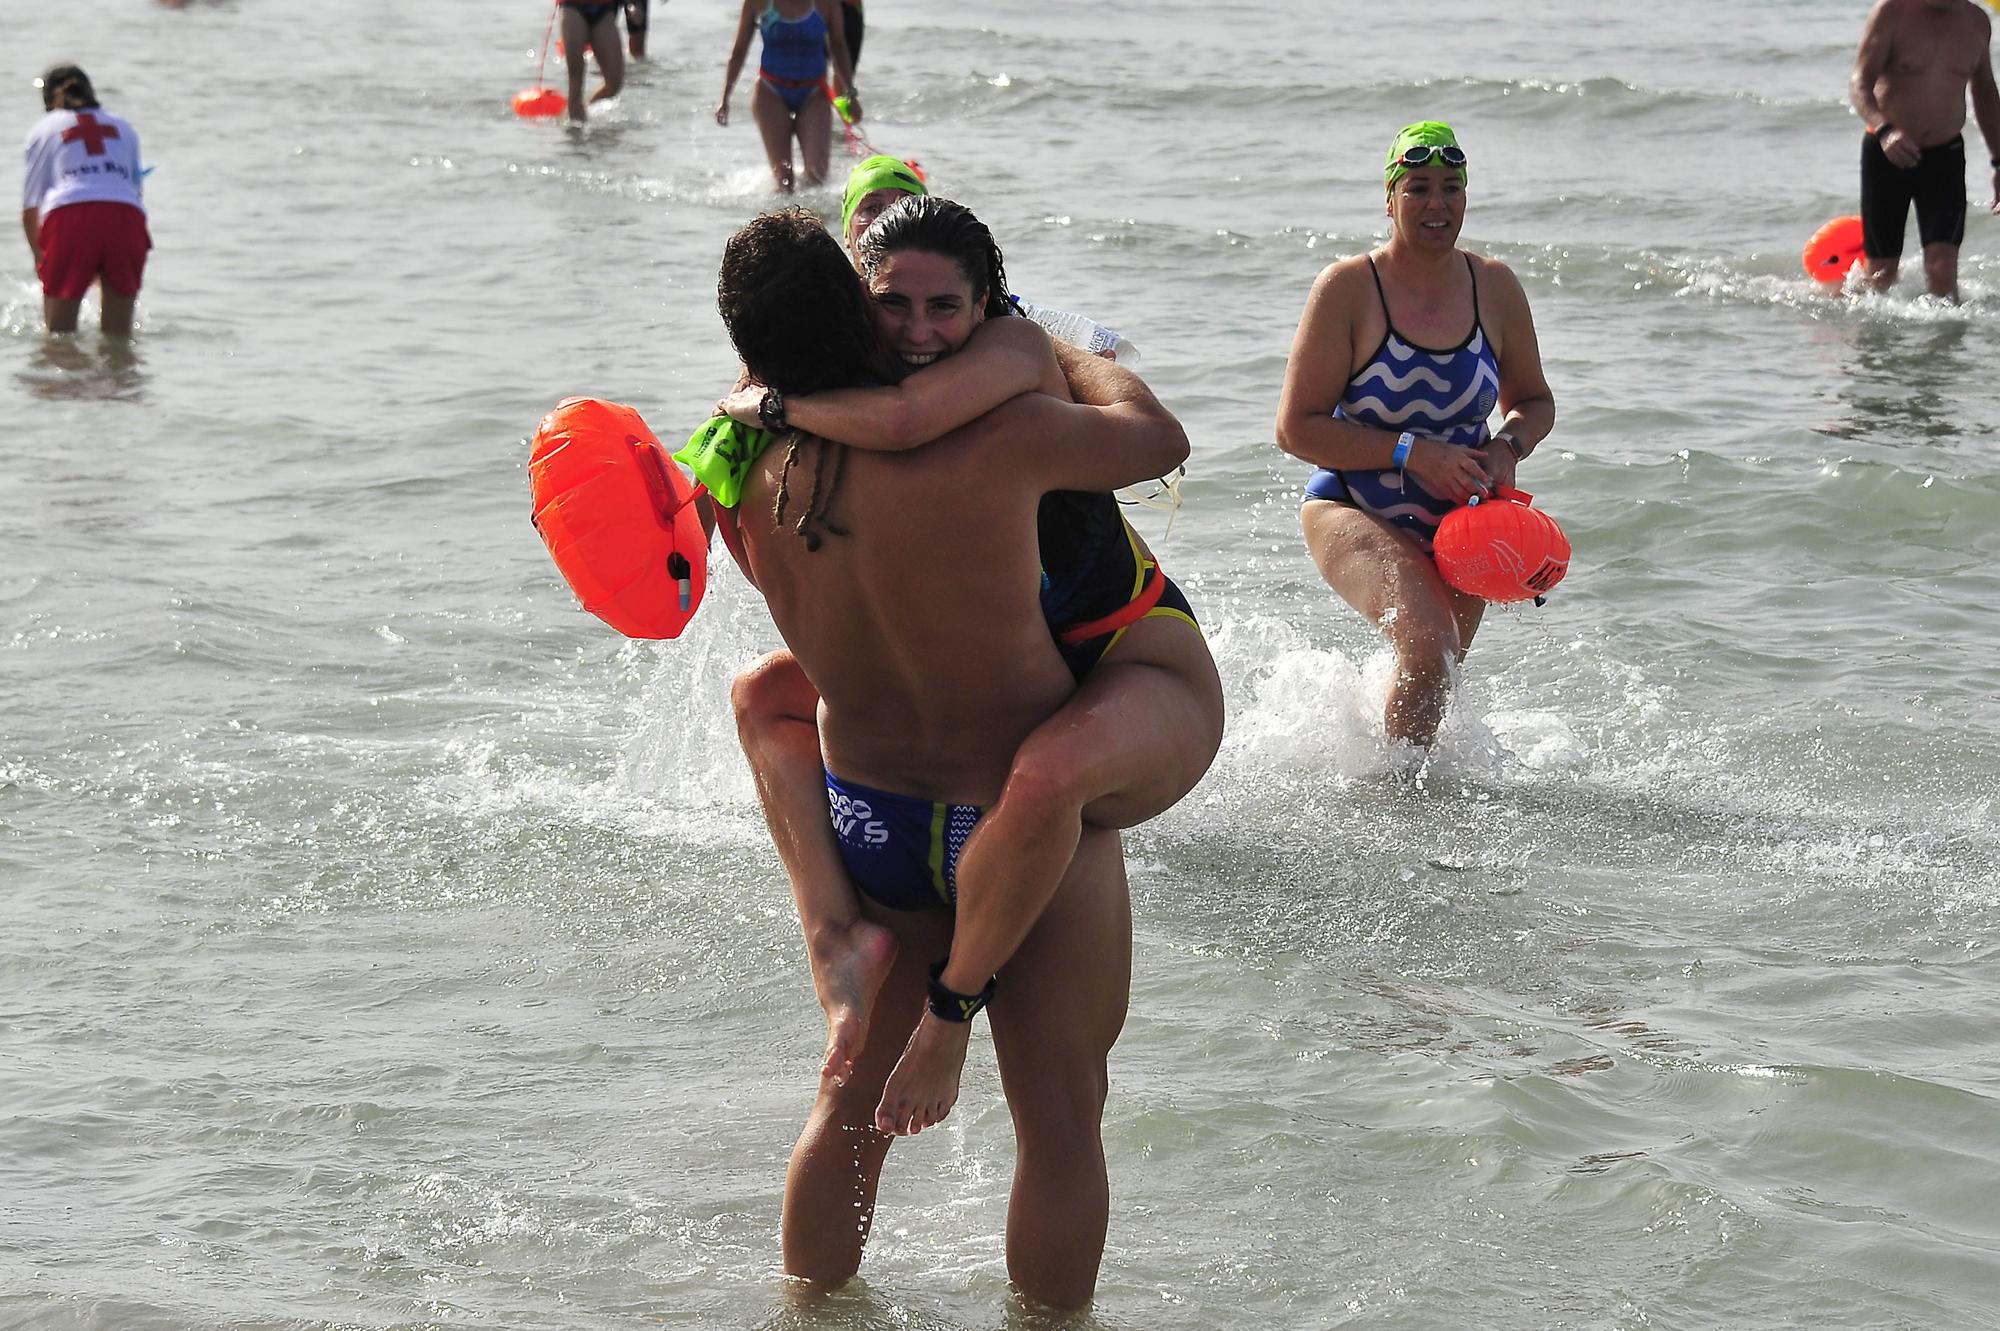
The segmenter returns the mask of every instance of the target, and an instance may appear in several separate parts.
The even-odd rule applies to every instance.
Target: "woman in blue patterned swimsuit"
[[[862,118],[838,0],[744,0],[715,118],[719,125],[728,125],[730,96],[745,63],[752,32],[761,33],[762,53],[751,105],[778,189],[786,195],[795,191],[792,144],[797,143],[805,182],[809,187],[823,182],[829,166],[833,113],[828,91],[829,70],[835,88],[850,100],[853,119]]]
[[[1436,738],[1450,695],[1453,667],[1463,658],[1482,617],[1484,601],[1445,586],[1429,552],[1438,521],[1455,506],[1514,482],[1516,466],[1553,427],[1556,407],[1542,370],[1531,312],[1520,282],[1505,265],[1456,248],[1465,213],[1466,158],[1447,124],[1421,121],[1399,132],[1385,167],[1390,238],[1378,251],[1333,263],[1316,280],[1295,335],[1275,427],[1280,448],[1319,467],[1308,486],[1301,519],[1308,547],[1328,584],[1383,631],[1398,660],[1384,715],[1389,738],[1428,747]],[[1504,419],[1496,434],[1487,430],[1496,405]]]

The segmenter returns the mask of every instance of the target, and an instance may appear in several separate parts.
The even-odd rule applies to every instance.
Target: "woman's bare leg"
[[[564,7],[561,12],[561,37],[568,76],[568,118],[574,123],[584,123],[588,117],[584,93],[590,30],[581,13],[573,8]]]
[[[779,94],[760,78],[755,83],[751,97],[752,112],[759,129],[776,186],[781,193],[789,194],[795,192],[792,158],[793,118]]]
[[[825,181],[829,169],[833,111],[827,97],[823,90],[808,98],[797,114],[793,130],[799,146],[804,182],[808,187],[817,186]]]
[[[1315,499],[1304,504],[1301,519],[1308,547],[1328,584],[1380,629],[1396,654],[1397,667],[1385,708],[1385,730],[1390,738],[1426,747],[1434,744],[1450,699],[1453,667],[1464,658],[1483,615],[1485,601],[1448,588],[1428,555],[1384,520],[1344,504]]]
[[[589,29],[589,40],[604,81],[589,99],[593,103],[617,97],[622,89],[625,75],[625,56],[620,42],[616,8]]]

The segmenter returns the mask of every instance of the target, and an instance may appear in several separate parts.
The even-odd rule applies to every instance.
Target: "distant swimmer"
[[[626,0],[624,7],[629,37],[629,53],[635,59],[645,59],[649,26],[649,14],[650,0]]]
[[[100,286],[102,333],[116,337],[129,337],[148,252],[152,247],[143,197],[139,137],[128,122],[103,110],[84,70],[68,64],[48,70],[39,81],[46,113],[27,133],[22,225],[43,286],[45,323],[52,334],[76,331],[82,298],[94,283]]]
[[[581,123],[588,119],[583,91],[586,73],[586,52],[594,52],[604,82],[588,99],[592,103],[616,97],[622,89],[625,71],[625,59],[619,37],[617,18],[622,4],[615,0],[605,3],[588,3],[583,0],[562,0],[562,39],[569,77],[568,114],[573,122]]]
[[[1877,290],[1896,282],[1909,210],[1915,206],[1927,285],[1932,294],[1956,300],[1959,249],[1964,237],[1967,210],[1965,124],[1967,91],[1991,160],[1993,196],[1989,209],[2000,214],[2000,101],[1990,56],[1991,18],[1974,0],[1878,0],[1866,22],[1850,84],[1850,101],[1867,127],[1861,151],[1861,208],[1868,279]]]
[[[1384,718],[1388,738],[1427,747],[1435,741],[1449,701],[1454,665],[1462,661],[1483,616],[1484,601],[1445,586],[1432,558],[1431,543],[1439,521],[1458,504],[1514,483],[1516,466],[1548,435],[1555,421],[1555,402],[1543,373],[1532,315],[1522,285],[1506,265],[1456,248],[1466,210],[1467,157],[1448,124],[1427,120],[1400,130],[1384,165],[1390,237],[1382,248],[1326,267],[1312,288],[1295,335],[1275,423],[1280,448],[1318,467],[1307,486],[1301,519],[1308,547],[1326,582],[1384,633],[1397,658]],[[1498,433],[1488,435],[1488,420],[1496,405],[1504,418]]]
[[[816,186],[825,180],[829,167],[833,112],[827,87],[830,70],[835,90],[848,100],[850,113],[856,122],[863,116],[837,0],[744,0],[715,118],[718,125],[728,125],[730,98],[745,62],[753,31],[762,35],[762,53],[751,105],[776,185],[782,193],[794,193],[793,141],[797,141],[805,185]]]

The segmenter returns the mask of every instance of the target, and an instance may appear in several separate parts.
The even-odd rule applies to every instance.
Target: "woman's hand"
[[[718,416],[727,416],[743,424],[761,428],[760,408],[766,389],[761,385],[753,385],[737,389],[716,403],[714,413]]]
[[[715,121],[720,126],[727,127],[729,120],[729,101],[726,96],[718,102],[714,112]]]
[[[1519,459],[1504,438],[1496,437],[1489,440],[1485,448],[1484,470],[1489,480],[1491,489],[1496,490],[1515,487]]]
[[[1488,465],[1489,450],[1480,448],[1462,447],[1434,439],[1420,437],[1414,440],[1404,470],[1414,474],[1421,485],[1434,496],[1462,505],[1475,495],[1485,498],[1490,492]]]

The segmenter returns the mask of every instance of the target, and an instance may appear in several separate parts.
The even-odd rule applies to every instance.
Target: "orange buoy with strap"
[[[1817,230],[1804,246],[1802,262],[1807,275],[1820,282],[1834,284],[1842,282],[1852,268],[1863,260],[1863,222],[1859,214],[1832,219]]]
[[[1570,542],[1552,517],[1530,507],[1533,495],[1504,486],[1483,502],[1478,499],[1447,514],[1435,534],[1432,553],[1445,582],[1461,592],[1502,603],[1540,598],[1565,577],[1571,553]]]
[[[517,116],[527,119],[550,118],[561,116],[566,111],[567,101],[566,96],[555,89],[547,87],[538,87],[523,90],[514,96],[513,108]]]
[[[517,116],[525,119],[550,118],[562,115],[568,107],[566,95],[543,84],[549,45],[556,21],[561,12],[561,0],[555,0],[545,32],[535,87],[518,92],[511,103]]]
[[[528,466],[532,497],[532,521],[582,607],[630,638],[676,638],[699,607],[705,588],[708,539],[693,500],[705,492],[674,465],[637,411],[625,405],[578,397],[566,399],[539,422]]]

